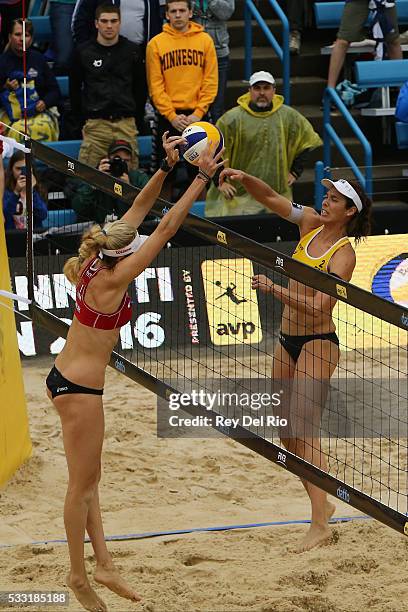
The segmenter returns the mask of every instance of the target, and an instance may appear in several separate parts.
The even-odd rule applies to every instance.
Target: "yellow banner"
[[[408,235],[383,235],[381,236],[370,236],[356,247],[356,264],[351,283],[388,300],[408,308]],[[336,324],[338,336],[343,350],[351,350],[363,348],[377,348],[395,346],[408,346],[408,332],[357,309],[339,300],[333,312],[333,317]]]
[[[13,304],[11,300],[0,296],[0,430],[0,485],[4,484],[13,474],[16,470],[31,454],[32,447],[29,432],[24,387],[18,346]],[[10,276],[3,223],[0,223],[0,288],[7,291],[11,291]]]
[[[206,299],[209,325],[212,343],[216,345],[230,345],[259,343],[262,339],[262,331],[258,304],[257,293],[251,290],[251,279],[253,275],[252,261],[241,258],[239,259],[227,259],[207,260],[202,263],[202,273]]]

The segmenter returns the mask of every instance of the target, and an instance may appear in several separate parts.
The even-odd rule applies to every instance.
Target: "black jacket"
[[[85,42],[92,36],[96,34],[96,30],[94,24],[96,7],[102,4],[112,4],[120,6],[120,0],[78,0],[73,14],[72,27],[73,40],[78,44]],[[144,28],[146,40],[146,44],[150,39],[158,34],[162,31],[162,27],[164,14],[159,0],[145,0],[145,6]]]
[[[144,73],[144,66],[139,46],[120,35],[117,45],[110,46],[101,45],[93,39],[75,48],[70,77],[70,95],[72,112],[78,119],[99,118],[112,118],[133,117],[143,111],[146,94],[143,86],[145,82]]]

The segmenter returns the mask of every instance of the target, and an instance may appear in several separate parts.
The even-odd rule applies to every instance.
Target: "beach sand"
[[[372,519],[334,524],[331,544],[299,555],[292,550],[309,526],[295,524],[168,536],[110,543],[110,549],[123,575],[143,596],[141,604],[128,603],[101,586],[95,587],[113,612],[143,611],[153,612],[223,612],[244,611],[269,612],[404,612],[408,606],[408,539]],[[156,396],[109,368],[105,390],[106,434],[103,455],[103,475],[101,485],[101,500],[106,534],[110,536],[217,526],[309,519],[308,498],[296,477],[229,439],[158,439],[156,435]],[[49,358],[24,362],[24,376],[34,454],[0,493],[0,591],[66,591],[65,578],[68,565],[68,551],[65,543],[32,544],[65,537],[62,515],[67,476],[58,415],[44,394],[44,381],[51,365]],[[80,607],[72,595],[68,607],[14,607],[9,610],[80,611]],[[360,512],[336,499],[336,517],[361,516]],[[91,575],[94,562],[91,546],[86,544],[87,567]]]

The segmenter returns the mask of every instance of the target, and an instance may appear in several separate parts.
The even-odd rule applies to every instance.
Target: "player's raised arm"
[[[217,170],[224,162],[220,159],[224,152],[223,148],[214,158],[211,142],[200,156],[199,173],[187,190],[172,208],[166,213],[153,233],[136,252],[122,260],[114,269],[114,283],[125,287],[148,266],[166,244],[177,232],[187,215],[191,207],[202,191],[204,184],[209,182]]]
[[[165,132],[162,137],[163,146],[166,152],[166,157],[161,166],[152,177],[136,197],[130,209],[123,215],[122,219],[137,229],[153,206],[160,194],[165,180],[168,174],[174,167],[179,160],[179,151],[177,147],[182,144],[186,144],[186,140],[180,136],[174,136],[168,137],[169,132]]]
[[[320,216],[314,209],[294,203],[278,193],[262,180],[245,172],[231,168],[225,168],[221,173],[219,181],[221,186],[227,178],[240,182],[249,194],[255,199],[276,214],[285,219],[300,226],[307,224],[309,228],[318,227],[321,223]]]

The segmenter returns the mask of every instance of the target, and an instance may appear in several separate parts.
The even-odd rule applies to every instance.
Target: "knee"
[[[91,475],[86,478],[82,478],[77,481],[70,479],[68,486],[68,494],[87,503],[91,502],[96,492],[100,478],[100,471],[98,471]]]
[[[337,38],[335,44],[335,46],[339,49],[343,50],[346,52],[349,46],[350,46],[350,42],[340,38]]]

